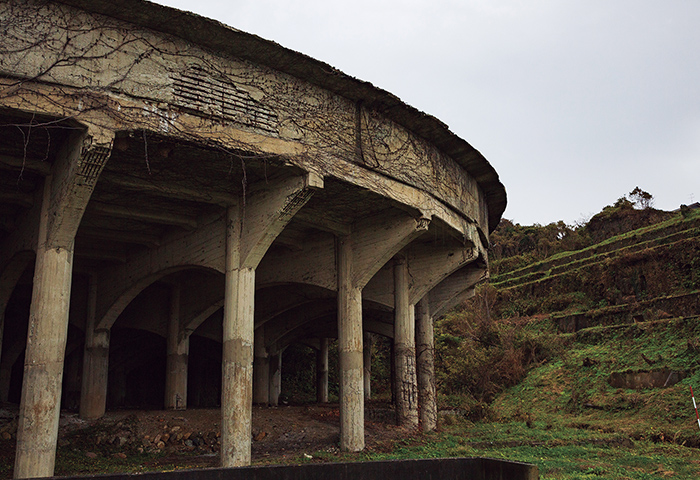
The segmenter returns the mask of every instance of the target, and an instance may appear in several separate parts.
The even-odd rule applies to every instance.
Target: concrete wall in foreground
[[[393,461],[317,464],[282,466],[265,466],[149,473],[137,476],[143,480],[310,480],[334,478],[336,480],[380,480],[393,479],[410,480],[414,479],[431,480],[539,480],[539,471],[536,465],[485,458],[447,458],[441,459],[401,460]],[[102,480],[125,480],[135,478],[131,475],[115,475],[84,477],[61,477],[81,479],[98,478]]]

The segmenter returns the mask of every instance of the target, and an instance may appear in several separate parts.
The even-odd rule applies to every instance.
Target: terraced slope
[[[500,273],[491,279],[491,284],[498,290],[500,314],[505,317],[551,314],[560,322],[560,328],[569,331],[592,325],[625,323],[634,321],[697,315],[700,311],[700,212],[696,211],[684,216],[680,214],[667,221],[620,235],[579,251],[565,252],[519,269]]]

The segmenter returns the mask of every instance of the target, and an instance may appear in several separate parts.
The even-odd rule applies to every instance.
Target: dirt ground
[[[115,457],[125,459],[146,453],[164,454],[152,456],[151,466],[156,469],[160,463],[182,467],[213,467],[219,465],[220,435],[220,409],[190,409],[181,411],[161,411],[129,410],[109,411],[102,419],[90,421],[81,420],[76,413],[61,412],[59,432],[59,446],[90,458],[103,457]],[[339,452],[339,404],[313,405],[253,408],[252,453],[254,464],[274,464],[305,455],[308,459],[315,452],[323,451],[332,457]],[[405,439],[416,433],[395,426],[393,411],[387,403],[371,402],[366,405],[366,451],[390,451],[396,439]],[[4,403],[0,408],[0,442],[3,446],[0,462],[13,462],[17,420],[17,406]]]

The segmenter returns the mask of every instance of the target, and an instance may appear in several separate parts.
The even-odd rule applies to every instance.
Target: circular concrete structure
[[[187,381],[191,339],[220,351],[198,367],[222,379],[218,388],[196,398],[220,396],[222,408],[222,464],[239,465],[250,461],[250,402],[275,403],[279,392],[280,354],[291,343],[305,342],[327,356],[327,338],[338,338],[341,386],[341,448],[352,451],[363,449],[363,336],[371,332],[394,339],[399,383],[408,385],[397,401],[401,422],[415,423],[435,403],[429,385],[415,385],[432,367],[432,319],[466,296],[487,273],[488,236],[502,215],[507,197],[495,171],[481,154],[436,119],[414,109],[384,91],[297,52],[199,16],[141,1],[67,0],[63,2],[0,2],[3,52],[0,59],[0,310],[5,322],[0,384],[3,400],[14,395],[9,373],[26,348],[21,410],[22,419],[34,411],[32,421],[20,421],[16,476],[52,475],[59,399],[88,417],[99,417],[108,405],[123,405],[130,393],[127,379],[135,371],[147,376],[160,368],[164,408],[186,408],[188,392],[206,386]]]

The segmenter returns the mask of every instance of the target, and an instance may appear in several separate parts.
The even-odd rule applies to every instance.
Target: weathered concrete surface
[[[341,480],[353,480],[361,478],[367,480],[384,480],[389,478],[432,480],[539,480],[539,471],[537,465],[485,458],[448,458],[442,459],[403,460],[391,461],[293,465],[291,466],[261,466],[231,469],[216,469],[179,471],[163,473],[142,473],[144,480],[179,480],[183,479],[204,480],[282,480],[289,479],[300,480],[330,478]],[[98,478],[108,480],[119,480],[131,478],[125,475],[109,475],[97,477],[73,477],[77,478]]]
[[[11,385],[10,373],[26,349],[16,476],[51,475],[55,445],[55,421],[63,371],[75,392],[82,351],[81,417],[98,418],[108,407],[139,399],[132,378],[153,378],[148,387],[164,408],[181,408],[193,402],[222,403],[223,464],[240,466],[249,462],[251,402],[278,403],[281,385],[281,352],[293,342],[305,342],[319,349],[319,401],[326,400],[323,339],[338,337],[341,369],[341,446],[353,452],[363,448],[363,406],[366,384],[363,339],[369,332],[396,339],[401,372],[411,368],[414,305],[421,301],[434,318],[468,295],[475,283],[488,275],[487,240],[505,208],[505,191],[491,165],[470,145],[433,118],[406,105],[392,95],[279,45],[197,16],[137,0],[68,0],[61,2],[0,2],[0,38],[5,52],[0,58],[0,277],[1,399],[20,398],[19,388]],[[400,252],[406,258],[405,281],[397,296],[392,258]],[[202,377],[191,383],[185,372],[194,364]],[[179,303],[168,298],[174,284],[179,288]],[[44,411],[30,421],[28,411]],[[66,344],[79,346],[64,353]]]
[[[365,400],[371,399],[371,372],[372,350],[372,335],[369,331],[365,331],[363,338],[363,358],[364,380],[364,394]]]
[[[181,296],[181,285],[177,283],[172,286],[171,292],[167,338],[165,390],[165,408],[178,410],[187,408],[187,381],[189,346],[189,337],[183,330],[180,312]]]
[[[364,395],[363,390],[364,382],[363,359],[362,312],[361,288],[355,286],[352,282],[354,261],[350,236],[339,239],[338,271],[338,345],[340,372],[339,384],[340,420],[340,450],[354,452],[362,450],[365,444],[364,433]]]
[[[417,383],[416,372],[415,327],[414,306],[409,304],[408,295],[409,286],[408,267],[405,256],[399,255],[394,259],[395,307],[394,340],[394,350],[396,370],[396,384],[397,423],[402,426],[417,426],[419,421]]]
[[[416,331],[416,359],[419,417],[422,431],[431,431],[437,428],[438,410],[434,362],[435,342],[433,327],[433,319],[430,314],[428,298],[424,298],[415,307]]]
[[[328,403],[328,382],[329,376],[328,355],[328,342],[329,342],[328,338],[321,338],[319,348],[317,352],[316,381],[317,379],[317,403]]]

